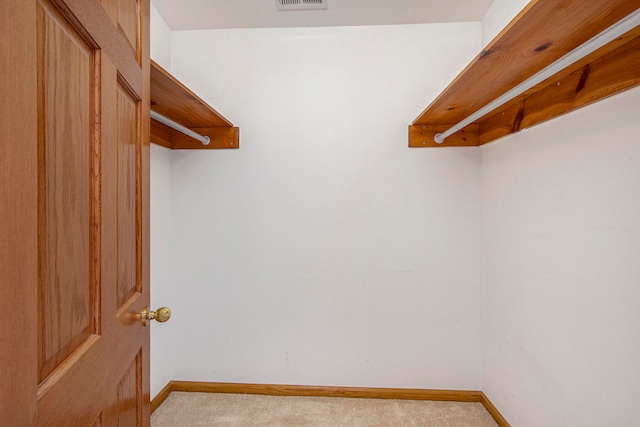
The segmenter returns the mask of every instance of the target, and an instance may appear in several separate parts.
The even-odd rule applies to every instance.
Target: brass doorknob
[[[151,311],[146,307],[141,313],[141,318],[144,324],[148,325],[151,320],[155,320],[161,323],[165,322],[170,319],[171,315],[171,310],[166,307],[161,307],[155,311]]]

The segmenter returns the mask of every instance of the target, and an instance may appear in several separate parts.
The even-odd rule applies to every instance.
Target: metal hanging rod
[[[446,138],[509,101],[519,95],[581,59],[631,30],[640,24],[640,9],[637,10],[611,26],[565,55],[526,80],[516,86],[444,132],[435,134],[434,139],[437,144],[443,143]]]
[[[156,112],[151,109],[150,114],[151,118],[168,126],[188,136],[201,142],[205,146],[210,143],[210,137],[199,134],[184,126]]]

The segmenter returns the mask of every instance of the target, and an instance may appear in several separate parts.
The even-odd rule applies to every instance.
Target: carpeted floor
[[[244,427],[332,426],[386,426],[465,427],[497,427],[496,423],[481,403],[472,403],[396,400],[277,396],[201,393],[173,392],[151,416],[151,427],[205,426]]]

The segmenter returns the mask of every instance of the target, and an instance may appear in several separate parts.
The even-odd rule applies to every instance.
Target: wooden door
[[[149,424],[149,329],[142,324],[139,313],[149,304],[149,2],[145,0],[3,0],[0,17],[3,28],[2,55],[2,126],[3,135],[0,172],[2,200],[0,258],[1,339],[3,343],[0,424],[10,426],[133,426]]]

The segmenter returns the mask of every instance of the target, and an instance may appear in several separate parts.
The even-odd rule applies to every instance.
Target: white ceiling
[[[327,10],[290,11],[277,11],[276,0],[151,0],[172,30],[186,30],[236,28],[305,27],[406,24],[446,22],[480,21],[493,0],[329,0]]]

